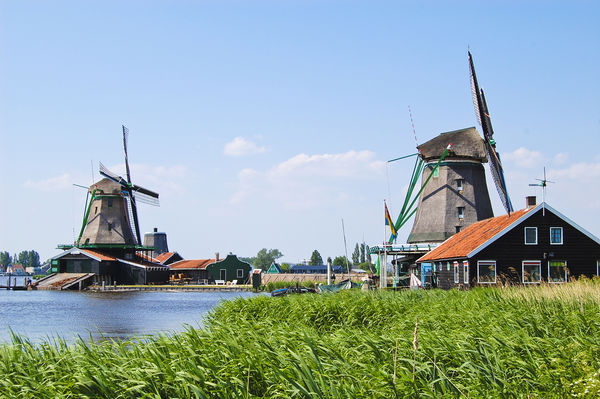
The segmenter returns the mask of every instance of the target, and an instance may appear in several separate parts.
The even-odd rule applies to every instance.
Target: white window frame
[[[564,232],[562,227],[550,227],[550,245],[563,245],[563,240],[564,242],[563,236],[563,232]],[[557,243],[552,242],[552,230],[555,229],[560,229],[560,242],[555,242]]]
[[[465,216],[465,207],[463,206],[459,206],[458,208],[457,206],[458,219],[463,220]]]
[[[244,270],[242,269],[237,269],[237,278],[243,278],[244,272]]]
[[[455,284],[459,284],[460,282],[460,278],[459,273],[460,275],[459,263],[458,261],[454,261],[453,263],[454,281]]]
[[[556,262],[564,262],[564,272],[565,270],[564,280],[562,281],[552,281],[550,277],[550,263],[554,261],[547,261],[548,275],[548,283],[555,284],[561,284],[567,282],[567,261],[555,261]]]
[[[447,265],[447,271],[450,271],[450,262],[449,261],[445,262],[447,263],[446,267]]]
[[[463,261],[463,282],[464,284],[468,284],[469,282],[469,261]]]
[[[483,260],[477,262],[477,278],[478,284],[496,284],[497,278],[497,264],[495,260]],[[489,265],[493,264],[494,266],[494,281],[481,281],[480,278],[480,268],[481,264],[485,264]]]
[[[522,283],[525,284],[540,284],[542,281],[542,275],[541,264],[542,262],[538,260],[526,260],[522,261]],[[526,263],[530,264],[534,263],[538,265],[539,271],[539,281],[528,281],[526,282],[524,278],[525,276],[524,271],[524,267]]]
[[[524,244],[527,245],[537,245],[538,243],[538,228],[536,227],[525,227],[524,230]],[[528,243],[527,240],[527,229],[534,229],[535,231],[535,242],[533,243]]]

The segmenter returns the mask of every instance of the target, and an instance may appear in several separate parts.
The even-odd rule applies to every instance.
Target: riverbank
[[[252,285],[191,285],[129,285],[93,286],[89,287],[85,290],[95,292],[116,292],[155,291],[182,292],[252,292]]]
[[[599,305],[600,281],[586,280],[567,284],[529,287],[477,288],[469,291],[411,290],[396,292],[370,292],[350,291],[327,295],[303,295],[275,298],[260,296],[223,302],[207,315],[203,329],[189,329],[183,333],[150,337],[144,342],[127,342],[88,344],[81,341],[72,346],[49,344],[33,345],[18,336],[13,343],[0,346],[0,394],[12,397],[142,397],[322,397],[326,398],[371,397],[381,398],[398,397],[596,397],[600,392],[600,318]]]

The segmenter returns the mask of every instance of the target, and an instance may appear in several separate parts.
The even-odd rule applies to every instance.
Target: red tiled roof
[[[116,258],[103,254],[99,252],[88,249],[81,249],[81,252],[84,252],[99,259],[103,261],[116,261]]]
[[[206,269],[206,267],[216,261],[215,259],[199,259],[197,260],[183,260],[173,263],[169,265],[170,269]]]
[[[176,253],[174,252],[166,252],[160,254],[155,258],[158,263],[162,263],[166,261]]]
[[[510,215],[504,215],[480,221],[466,228],[448,239],[434,249],[417,260],[417,262],[440,260],[442,259],[465,258],[470,253],[495,236],[516,221],[532,210],[537,208],[533,207],[512,212]]]

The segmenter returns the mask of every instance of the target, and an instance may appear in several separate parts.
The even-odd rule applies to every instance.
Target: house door
[[[226,275],[226,269],[220,269],[220,280],[224,280],[225,281],[227,280]]]

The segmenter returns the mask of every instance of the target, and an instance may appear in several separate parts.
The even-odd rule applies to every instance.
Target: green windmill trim
[[[449,153],[452,145],[451,143],[445,150],[442,155],[433,168],[431,168],[431,172],[427,178],[423,183],[420,189],[411,201],[410,199],[418,181],[421,172],[425,166],[425,162],[419,157],[417,157],[410,183],[401,213],[399,215],[395,224],[396,232],[413,216],[417,209],[414,206],[420,195],[435,173],[443,162],[443,161]],[[395,237],[392,234],[387,242],[392,243]],[[430,168],[430,164],[427,164],[428,168]],[[406,205],[410,200],[410,205]]]

